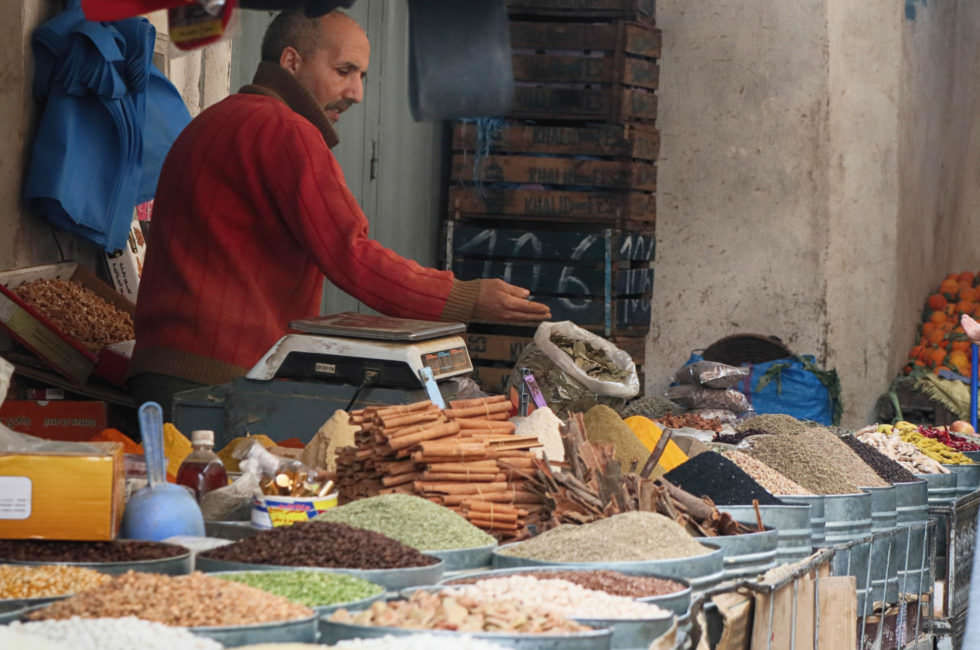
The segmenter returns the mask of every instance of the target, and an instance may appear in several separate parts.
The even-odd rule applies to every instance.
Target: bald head
[[[293,74],[297,81],[313,95],[326,112],[330,121],[336,121],[344,110],[363,99],[363,81],[366,76],[370,53],[370,45],[365,32],[351,17],[339,11],[334,11],[317,18],[307,18],[302,11],[284,11],[275,18],[268,28],[262,44],[262,61],[277,63]]]

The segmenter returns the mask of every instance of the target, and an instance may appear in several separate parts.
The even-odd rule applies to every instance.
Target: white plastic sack
[[[639,380],[635,365],[630,355],[605,339],[568,321],[540,323],[535,333],[534,342],[538,349],[557,365],[562,371],[597,395],[627,399],[636,396],[639,391]],[[617,366],[627,372],[627,378],[621,382],[604,381],[593,378],[579,368],[570,357],[551,341],[551,336],[555,333],[587,342],[597,348],[602,349]]]

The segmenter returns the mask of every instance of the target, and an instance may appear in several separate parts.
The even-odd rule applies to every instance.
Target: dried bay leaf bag
[[[516,362],[509,381],[512,396],[522,381],[521,368],[528,368],[533,374],[536,382],[549,406],[561,418],[573,411],[585,411],[598,402],[617,408],[639,393],[639,379],[635,365],[630,355],[607,340],[568,321],[541,323],[536,330],[533,342],[527,345]],[[574,358],[553,341],[553,337],[561,341],[574,341]],[[603,375],[617,374],[617,380],[604,379]],[[603,371],[604,364],[612,372]]]

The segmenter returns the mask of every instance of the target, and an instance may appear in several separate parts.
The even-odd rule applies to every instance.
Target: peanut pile
[[[107,345],[136,338],[131,315],[109,303],[89,289],[75,282],[58,279],[38,279],[13,289],[17,296],[40,312],[65,334],[76,339],[95,353]]]
[[[444,592],[436,593],[417,591],[407,600],[396,600],[385,602],[375,602],[370,608],[357,612],[350,612],[345,609],[338,610],[330,617],[330,621],[366,626],[393,627],[412,629],[451,630],[474,633],[486,632],[499,633],[557,635],[572,634],[592,630],[590,628],[560,616],[551,609],[529,607],[516,600],[481,601],[467,596],[454,596]]]
[[[90,569],[70,566],[34,566],[0,565],[0,599],[12,599],[35,598],[68,595],[104,584],[111,580],[111,576]]]
[[[73,618],[113,618],[131,616],[168,625],[192,627],[245,625],[306,618],[313,615],[313,610],[285,599],[245,585],[209,576],[199,572],[175,577],[130,571],[97,588],[86,591],[31,613],[28,618],[35,621]]]

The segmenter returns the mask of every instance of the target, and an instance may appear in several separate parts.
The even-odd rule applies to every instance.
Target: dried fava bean
[[[169,625],[193,627],[239,625],[292,620],[310,617],[314,612],[309,608],[249,586],[212,577],[199,572],[180,576],[170,576],[130,571],[97,588],[89,590],[30,613],[29,620],[69,619],[76,616],[82,618],[109,618],[132,616]]]
[[[122,618],[70,619],[21,623],[16,621],[8,626],[13,631],[57,643],[62,643],[71,650],[177,650],[221,650],[222,645],[216,641],[196,636],[186,629],[143,620],[131,616]],[[0,641],[3,641],[2,628],[0,628]],[[35,646],[32,650],[44,650]],[[7,647],[1,643],[0,647]]]
[[[445,592],[432,593],[424,591],[415,591],[408,600],[395,600],[384,602],[376,602],[366,609],[353,612],[341,608],[328,619],[335,622],[367,626],[397,627],[411,629],[451,630],[474,633],[485,632],[552,635],[572,634],[591,630],[589,626],[582,625],[557,614],[551,609],[528,607],[515,600],[493,600],[481,601],[465,596],[454,596]]]
[[[238,582],[288,599],[294,602],[311,607],[332,605],[360,600],[383,593],[383,588],[365,580],[348,575],[316,571],[256,571],[215,575],[216,578]]]
[[[28,566],[12,565],[0,565],[0,599],[13,599],[36,598],[68,595],[91,588],[110,581],[112,576],[87,568],[61,565]]]
[[[727,450],[723,455],[737,465],[773,495],[813,495],[813,493],[785,476],[774,469],[750,456],[737,450]]]
[[[589,589],[602,591],[613,595],[634,598],[645,598],[670,594],[686,589],[682,583],[650,576],[634,576],[610,570],[582,571],[569,570],[565,571],[530,572],[510,574],[541,579],[555,579],[568,581]],[[485,578],[459,578],[446,584],[450,586],[475,583]]]
[[[707,554],[713,551],[695,541],[682,526],[661,514],[643,511],[623,513],[582,525],[561,525],[526,541],[499,549],[501,554],[554,562],[595,562],[648,560],[689,557]]]
[[[201,557],[218,560],[275,565],[375,569],[404,568],[436,564],[439,560],[373,531],[363,530],[339,523],[311,521],[261,532],[255,536],[203,553]]]
[[[419,497],[405,494],[390,494],[361,499],[329,510],[318,516],[315,520],[341,523],[379,533],[422,551],[472,548],[495,544],[495,538],[473,525],[463,517],[445,507]]]
[[[653,604],[642,603],[620,596],[614,596],[601,591],[588,589],[564,580],[516,575],[481,580],[469,585],[447,587],[447,591],[453,595],[470,597],[478,601],[515,600],[527,607],[550,609],[563,616],[571,618],[604,619],[661,619],[670,616],[669,612]]]
[[[95,542],[52,541],[38,540],[0,540],[0,561],[61,562],[124,562],[162,559],[179,556],[189,553],[188,549],[178,545],[156,542],[129,541]]]

